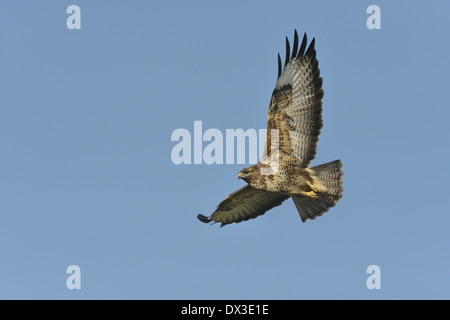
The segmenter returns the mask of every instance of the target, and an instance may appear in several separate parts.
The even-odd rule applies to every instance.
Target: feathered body
[[[268,165],[264,165],[260,163],[256,165],[243,170],[243,172],[250,172],[247,174],[241,174],[241,178],[247,182],[248,184],[257,189],[288,194],[305,194],[305,192],[311,191],[313,185],[321,185],[319,181],[315,177],[313,172],[309,169],[300,167],[293,165],[280,165],[277,173],[268,175],[261,175],[260,173],[262,168],[266,168],[270,170]]]

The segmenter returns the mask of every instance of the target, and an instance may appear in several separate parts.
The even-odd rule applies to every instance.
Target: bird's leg
[[[318,196],[315,191],[308,191],[310,192],[305,192],[304,194],[309,197],[312,198],[318,198]]]
[[[305,192],[305,195],[312,198],[318,198],[318,195],[316,195],[322,191],[316,187],[312,185],[309,185],[309,189],[310,189],[309,191]]]

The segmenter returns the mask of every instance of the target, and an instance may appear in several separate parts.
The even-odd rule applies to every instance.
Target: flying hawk
[[[215,212],[209,217],[199,214],[198,219],[203,222],[220,222],[222,226],[255,218],[273,208],[280,205],[288,198],[292,198],[303,222],[309,219],[314,219],[326,212],[341,199],[343,191],[343,179],[342,162],[338,160],[317,166],[308,168],[311,161],[315,158],[319,136],[322,126],[322,100],[324,93],[316,56],[314,38],[307,49],[307,37],[305,32],[301,45],[295,29],[293,49],[291,53],[289,40],[286,36],[286,57],[283,69],[281,59],[278,53],[278,76],[276,85],[271,98],[268,115],[267,136],[264,155],[258,164],[242,170],[238,176],[249,184],[231,194],[219,204]]]

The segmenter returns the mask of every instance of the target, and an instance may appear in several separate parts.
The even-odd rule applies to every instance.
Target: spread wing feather
[[[293,51],[291,55],[289,42],[286,37],[286,56],[284,69],[282,70],[281,59],[278,54],[278,80],[271,99],[269,110],[266,145],[266,151],[261,162],[269,161],[272,151],[272,129],[278,129],[278,153],[280,163],[297,165],[306,168],[315,157],[317,150],[317,144],[322,126],[322,100],[324,93],[322,87],[322,80],[316,57],[314,38],[305,53],[307,38],[305,33],[298,52],[298,34],[295,30]]]
[[[199,214],[198,219],[203,222],[208,223],[208,222],[221,223],[221,227],[227,224],[240,222],[255,218],[273,208],[282,204],[282,202],[289,198],[289,196],[274,192],[270,192],[253,188],[249,184],[231,194],[224,200],[220,203],[214,213],[209,217]]]

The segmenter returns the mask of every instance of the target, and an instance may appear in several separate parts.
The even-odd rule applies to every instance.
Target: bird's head
[[[249,183],[257,176],[258,170],[255,166],[251,166],[253,167],[246,168],[240,171],[238,177],[238,179],[242,179],[248,183]]]

